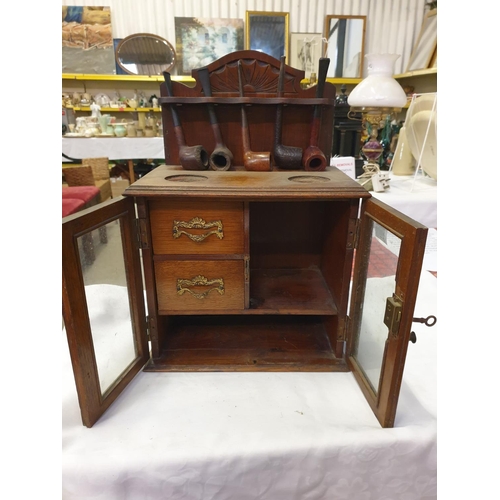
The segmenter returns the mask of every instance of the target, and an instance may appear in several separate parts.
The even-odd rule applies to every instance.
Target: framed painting
[[[62,6],[62,73],[111,74],[115,74],[115,57],[112,33],[110,7]]]
[[[319,60],[323,53],[323,38],[321,33],[290,33],[290,66],[305,71],[305,78],[309,79],[312,73],[317,73],[318,70]]]
[[[246,11],[245,50],[257,50],[278,59],[285,55],[287,64],[289,64],[289,13],[281,12]]]
[[[186,17],[175,17],[176,52],[178,60],[177,69],[179,75],[191,75],[192,69],[203,67],[231,52],[243,50],[243,42],[244,24],[242,19],[218,19]]]
[[[411,54],[406,72],[425,69],[434,66],[433,56],[437,49],[437,8],[428,12],[425,16],[418,38]]]

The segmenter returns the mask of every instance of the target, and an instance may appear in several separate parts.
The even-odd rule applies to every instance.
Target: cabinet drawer
[[[197,311],[235,309],[244,309],[244,260],[197,261],[160,261],[155,263],[155,269],[158,305],[159,310],[163,312],[172,311],[190,311],[195,315]]]
[[[244,208],[242,202],[208,202],[176,200],[172,201],[159,200],[150,202],[150,215],[152,238],[152,246],[154,254],[168,254],[172,255],[189,254],[242,254],[244,250]]]

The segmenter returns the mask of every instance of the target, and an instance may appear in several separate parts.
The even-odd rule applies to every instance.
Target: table
[[[242,499],[301,500],[311,498],[386,500],[392,498],[435,500],[437,489],[437,403],[436,370],[438,322],[431,330],[417,322],[413,328],[418,338],[416,345],[410,343],[394,429],[382,429],[376,420],[351,373],[139,373],[119,398],[91,429],[82,427],[66,339],[63,331],[62,407],[63,417],[62,487],[64,500],[83,499],[120,500],[124,498],[141,499]],[[436,314],[436,277],[423,271],[415,311],[416,318]],[[113,315],[127,303],[127,299],[109,302]]]
[[[162,137],[127,137],[99,138],[95,137],[89,138],[67,138],[62,136],[62,153],[71,158],[79,159],[97,157],[106,157],[112,160],[127,160],[128,164],[131,184],[135,179],[133,168],[133,159],[165,159],[164,141]],[[64,162],[71,161],[63,156],[62,161]]]
[[[374,197],[380,200],[412,218],[430,228],[437,228],[437,181],[422,174],[418,174],[416,178],[413,176],[397,176],[391,173],[390,189],[382,193],[370,192]]]

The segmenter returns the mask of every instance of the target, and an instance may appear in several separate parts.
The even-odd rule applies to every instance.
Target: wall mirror
[[[326,57],[330,58],[330,64],[327,76],[331,78],[361,78],[364,53],[366,22],[366,16],[351,16],[327,15],[325,25],[325,37],[328,41],[326,53]]]
[[[437,47],[437,9],[435,9],[430,11],[425,15],[421,30],[409,60],[409,63],[406,72],[424,69],[431,67],[432,60]]]
[[[117,45],[115,54],[117,65],[129,74],[140,75],[161,75],[165,71],[170,71],[176,63],[176,54],[174,48],[168,41],[161,37],[153,34],[143,33],[139,33],[128,36]]]
[[[245,50],[256,50],[267,54],[277,59],[285,54],[287,65],[289,62],[289,13],[281,12],[272,12],[246,11],[245,36]]]

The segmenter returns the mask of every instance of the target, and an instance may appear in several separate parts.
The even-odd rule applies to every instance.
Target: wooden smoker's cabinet
[[[427,229],[371,197],[370,193],[336,168],[328,167],[322,172],[289,171],[249,172],[242,167],[237,143],[231,143],[237,163],[232,171],[185,171],[178,165],[160,166],[130,186],[122,197],[63,220],[63,311],[83,423],[90,428],[139,371],[352,371],[382,427],[393,426],[411,327]],[[101,390],[78,247],[78,238],[114,221],[119,221],[134,339],[135,358],[105,391]],[[392,232],[401,242],[392,294],[385,298],[387,307],[379,322],[385,336],[378,384],[370,380],[357,355],[360,336],[371,243],[375,223]],[[145,288],[148,315],[144,302]]]

